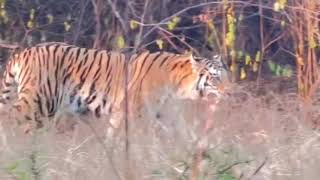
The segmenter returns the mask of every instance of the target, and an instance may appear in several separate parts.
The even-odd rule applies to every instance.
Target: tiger
[[[143,105],[142,100],[157,96],[157,90],[165,86],[169,86],[173,88],[176,95],[180,98],[196,99],[214,93],[219,99],[223,94],[223,83],[222,78],[227,71],[219,55],[211,59],[196,57],[190,53],[182,54],[171,53],[166,51],[152,52],[146,50],[129,56],[119,51],[84,48],[61,42],[49,42],[29,47],[11,55],[5,69],[2,81],[2,88],[0,98],[0,108],[6,107],[9,103],[13,101],[12,110],[18,123],[26,124],[25,133],[43,127],[42,117],[51,118],[55,116],[59,110],[66,108],[75,113],[80,114],[90,112],[96,117],[111,116],[110,122],[113,128],[119,128],[121,120],[116,118],[121,110],[126,99],[130,106],[136,108],[131,112],[138,112]],[[13,99],[13,91],[16,91],[17,97]]]

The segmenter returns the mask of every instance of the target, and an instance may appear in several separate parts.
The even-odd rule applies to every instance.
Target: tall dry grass
[[[130,147],[129,152],[129,163],[125,153],[125,143],[123,133],[112,140],[106,138],[105,120],[91,119],[86,118],[85,122],[89,122],[90,126],[78,117],[72,116],[65,117],[63,121],[76,121],[74,129],[70,128],[61,133],[54,126],[48,130],[40,130],[29,136],[20,134],[4,113],[1,117],[0,136],[0,179],[41,179],[52,180],[59,179],[63,180],[112,179],[128,179],[125,175],[130,174],[130,179],[189,179],[194,155],[197,150],[197,145],[205,119],[208,118],[206,102],[198,102],[186,100],[178,100],[173,98],[161,106],[150,103],[145,110],[141,119],[131,119],[130,123],[129,134]],[[295,93],[285,91],[280,93],[273,92],[274,87],[280,87],[284,82],[275,83],[274,79],[271,84],[266,84],[258,91],[249,92],[250,84],[236,85],[228,97],[223,99],[212,117],[214,124],[208,135],[208,146],[203,152],[203,157],[200,163],[198,178],[223,180],[232,179],[262,179],[271,180],[317,179],[319,172],[320,134],[306,123],[305,112],[315,115],[320,112],[319,106],[308,109],[304,109],[299,102]]]

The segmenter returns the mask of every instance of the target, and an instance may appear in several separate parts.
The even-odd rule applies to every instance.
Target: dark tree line
[[[34,45],[40,42],[57,41],[62,41],[85,47],[91,47],[103,49],[117,49],[130,52],[136,52],[145,49],[153,51],[165,50],[180,53],[192,51],[196,54],[208,57],[218,53],[223,55],[232,72],[234,81],[245,80],[254,80],[258,77],[274,75],[281,77],[291,77],[297,74],[297,81],[300,85],[300,90],[307,94],[311,89],[312,84],[316,84],[317,74],[317,63],[319,54],[320,40],[319,20],[320,16],[320,3],[316,0],[305,1],[301,0],[273,0],[269,1],[263,0],[243,0],[239,1],[221,0],[90,0],[0,0],[0,43],[18,44],[23,47]],[[2,48],[0,52],[0,58],[4,62],[8,54],[8,49]]]

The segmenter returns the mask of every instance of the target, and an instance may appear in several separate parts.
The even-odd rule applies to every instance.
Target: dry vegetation
[[[237,179],[282,179],[317,179],[319,175],[318,168],[320,161],[320,135],[318,131],[313,129],[304,122],[309,121],[311,117],[305,114],[320,114],[319,106],[310,109],[302,108],[294,93],[286,92],[287,96],[268,90],[271,85],[280,87],[281,83],[275,84],[274,80],[272,84],[265,83],[260,89],[259,93],[248,90],[248,85],[244,86],[240,85],[235,86],[229,96],[222,101],[214,114],[207,111],[207,101],[171,100],[163,106],[157,106],[150,104],[146,110],[142,119],[131,120],[129,132],[129,155],[125,153],[125,143],[124,136],[119,136],[112,140],[106,138],[105,121],[86,117],[66,116],[60,121],[74,121],[75,126],[63,126],[68,130],[63,132],[52,126],[49,130],[40,130],[33,134],[28,136],[21,134],[5,115],[1,116],[0,139],[0,179],[16,179],[20,180],[39,179],[61,179],[65,180],[100,179],[189,179],[192,172],[191,168],[199,140],[203,140],[202,131],[206,119],[212,119],[214,123],[208,134],[206,147],[203,153],[203,158],[199,164],[200,171],[197,178],[208,179],[228,180]]]
[[[45,128],[28,135],[22,134],[10,118],[10,113],[2,112],[0,119],[0,179],[17,180],[43,180],[132,179],[205,180],[209,179],[226,180],[242,179],[263,180],[298,180],[303,179],[314,180],[319,179],[320,153],[320,140],[319,125],[320,121],[319,76],[318,67],[320,48],[320,5],[318,0],[242,0],[238,1],[222,0],[81,0],[77,1],[69,0],[41,1],[35,0],[0,0],[0,48],[0,60],[4,65],[11,50],[18,46],[23,47],[46,41],[62,41],[81,46],[105,49],[116,49],[132,53],[145,49],[153,51],[165,50],[182,53],[189,51],[209,57],[217,53],[222,54],[231,71],[231,77],[234,83],[228,95],[218,104],[216,112],[211,112],[206,101],[172,100],[161,106],[149,103],[142,118],[129,120],[128,140],[123,131],[114,139],[106,139],[106,119],[95,119],[89,116],[81,117],[66,113],[56,127],[52,121],[47,123]]]

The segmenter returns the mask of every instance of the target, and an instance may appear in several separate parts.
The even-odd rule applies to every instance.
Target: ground
[[[204,150],[202,160],[199,164],[200,170],[199,178],[224,180],[239,179],[272,180],[318,179],[319,174],[318,169],[320,162],[320,134],[314,124],[317,120],[320,109],[316,104],[305,108],[297,99],[296,95],[285,84],[290,80],[272,81],[264,81],[258,86],[261,88],[254,90],[257,84],[245,82],[235,85],[229,95],[218,104],[216,112],[209,112],[207,103],[203,101],[172,100],[159,108],[149,104],[142,119],[130,120],[129,137],[129,154],[125,153],[125,142],[123,134],[111,140],[106,138],[105,121],[86,117],[66,116],[60,123],[58,128],[54,127],[37,131],[31,135],[25,135],[19,132],[6,113],[2,114],[0,123],[0,179],[28,179],[68,180],[75,179],[79,180],[96,179],[133,179],[189,179],[191,171],[192,160],[197,149],[197,144],[203,137],[203,125],[210,119],[213,123],[208,135],[208,143]]]

